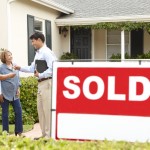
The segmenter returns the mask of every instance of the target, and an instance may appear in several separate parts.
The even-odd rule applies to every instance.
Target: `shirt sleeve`
[[[35,59],[31,64],[30,66],[25,66],[20,68],[20,71],[25,72],[34,73],[35,67]]]

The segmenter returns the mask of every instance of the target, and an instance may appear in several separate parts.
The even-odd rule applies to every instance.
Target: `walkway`
[[[39,124],[40,123],[36,123],[36,125],[35,123],[33,129],[27,132],[26,132],[22,134],[29,138],[34,139],[35,137],[39,137],[42,136],[41,130]]]

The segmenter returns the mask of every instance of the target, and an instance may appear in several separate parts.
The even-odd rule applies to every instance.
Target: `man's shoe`
[[[25,137],[25,135],[21,133],[15,133],[15,135],[21,137]]]
[[[40,138],[44,138],[44,136],[39,136],[41,137],[35,137],[34,140],[39,140]]]

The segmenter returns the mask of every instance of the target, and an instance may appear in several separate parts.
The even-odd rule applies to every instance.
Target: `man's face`
[[[32,41],[31,41],[33,46],[34,46],[35,49],[37,49],[41,48],[42,45],[40,44],[42,44],[40,39],[38,37],[37,41],[36,39],[32,39]]]

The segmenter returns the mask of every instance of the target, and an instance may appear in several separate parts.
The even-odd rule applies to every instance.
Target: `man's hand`
[[[0,93],[0,103],[3,103],[4,102],[3,97],[2,93],[1,95]]]
[[[34,72],[34,76],[37,77],[39,77],[39,73],[36,69]]]
[[[21,67],[16,65],[14,67],[15,70],[20,70]]]

